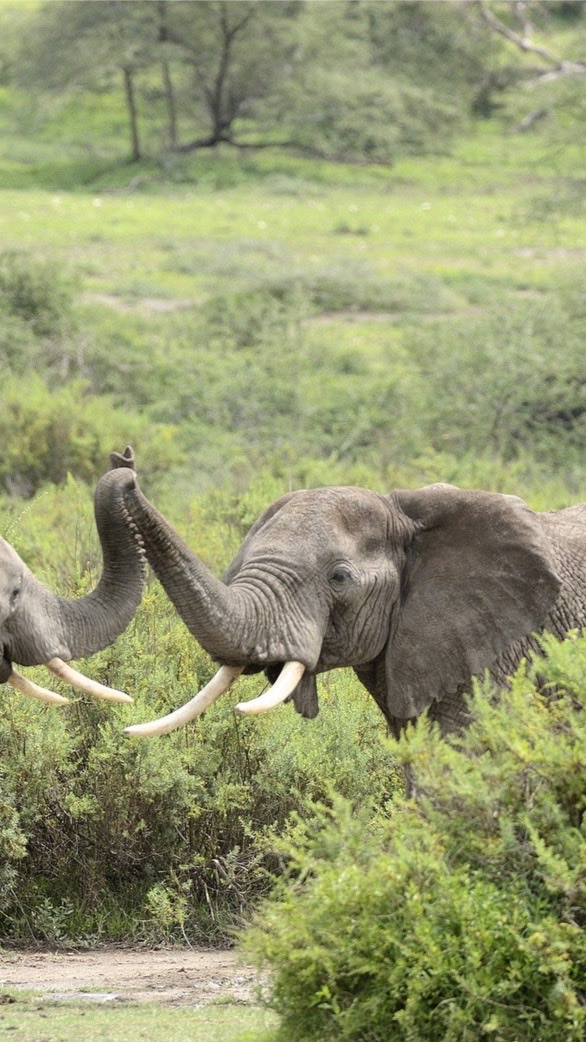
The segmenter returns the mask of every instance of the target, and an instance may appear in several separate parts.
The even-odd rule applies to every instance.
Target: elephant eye
[[[20,585],[14,587],[10,595],[10,607],[13,608],[15,607],[19,597],[21,589]]]
[[[331,574],[330,577],[331,582],[337,585],[341,585],[348,582],[353,577],[350,569],[344,566],[337,566]]]

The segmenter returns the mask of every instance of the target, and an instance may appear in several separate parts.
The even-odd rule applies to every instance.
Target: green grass
[[[136,1042],[148,1038],[153,1042],[166,1042],[167,1038],[179,1042],[271,1042],[277,1017],[264,1009],[238,1004],[211,1004],[199,1009],[161,1007],[155,1003],[142,1004],[70,1000],[55,1002],[33,993],[9,991],[0,995],[0,1036],[19,1042],[94,1042],[101,1039],[114,1039],[118,1042]]]
[[[494,134],[462,145],[453,157],[403,160],[387,171],[328,166],[329,184],[320,183],[322,165],[263,154],[245,163],[235,155],[206,156],[192,161],[180,184],[164,180],[151,168],[122,168],[127,186],[136,180],[137,190],[117,191],[115,178],[101,178],[97,185],[75,191],[8,188],[7,166],[14,162],[0,157],[0,235],[5,246],[19,245],[50,256],[83,272],[87,291],[109,293],[132,299],[156,296],[200,300],[227,285],[247,286],[254,280],[296,275],[303,280],[346,271],[357,280],[383,280],[427,274],[445,282],[452,292],[452,311],[500,294],[547,288],[561,268],[579,278],[586,241],[586,216],[551,209],[548,219],[530,213],[532,200],[546,192],[555,200],[558,184],[579,174],[580,153],[555,154],[535,139],[500,137]],[[219,190],[209,175],[214,170],[217,183],[230,169],[242,182]],[[283,177],[290,186],[299,183],[297,194],[283,193]]]
[[[262,460],[288,486],[302,481],[300,459],[318,458],[321,483],[381,480],[384,487],[417,482],[420,474],[437,479],[445,444],[422,429],[425,360],[444,329],[446,342],[468,339],[473,353],[478,322],[493,315],[502,318],[531,306],[570,317],[578,310],[586,246],[586,210],[567,202],[580,181],[583,155],[579,148],[556,151],[537,136],[506,135],[494,124],[479,127],[448,156],[400,159],[393,167],[334,165],[268,150],[242,156],[232,148],[176,159],[165,169],[150,160],[137,165],[92,159],[82,175],[70,142],[52,153],[50,136],[24,138],[14,158],[8,146],[0,146],[0,240],[74,274],[78,281],[77,326],[69,347],[70,375],[89,376],[92,393],[113,395],[114,406],[178,427],[187,470],[203,489],[219,479],[244,490]],[[49,190],[45,174],[50,164],[62,164],[64,178]],[[22,163],[23,188],[14,188],[14,164]],[[417,463],[433,445],[437,466]],[[489,426],[477,442],[492,451]],[[184,371],[186,378],[178,388],[174,374]],[[153,460],[152,443],[140,458]],[[414,343],[418,343],[418,367],[414,368]],[[567,479],[573,488],[580,484],[575,474]]]

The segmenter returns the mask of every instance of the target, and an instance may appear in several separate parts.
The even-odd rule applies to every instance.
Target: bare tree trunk
[[[130,68],[124,66],[123,71],[125,95],[130,124],[131,138],[131,155],[132,161],[139,161],[142,157],[138,126],[138,116],[134,86],[133,75]]]
[[[218,28],[221,39],[221,49],[215,74],[210,83],[198,64],[196,54],[192,61],[210,119],[211,130],[209,135],[199,138],[179,147],[177,151],[186,152],[205,147],[212,147],[221,142],[234,144],[232,127],[240,109],[241,99],[230,91],[229,78],[235,40],[256,14],[253,8],[247,9],[237,21],[230,23],[227,5],[222,2],[218,9]]]
[[[586,61],[582,60],[575,61],[560,57],[552,52],[547,48],[534,42],[532,38],[532,27],[526,16],[527,13],[524,4],[512,4],[513,11],[521,21],[521,31],[517,32],[504,23],[497,14],[491,8],[486,0],[475,0],[487,24],[497,33],[512,43],[523,52],[537,55],[545,63],[544,67],[535,70],[537,78],[553,80],[565,75],[584,75],[586,71]]]
[[[171,149],[176,149],[178,142],[177,113],[176,102],[169,64],[166,59],[162,61],[162,74],[164,90],[168,119],[168,144]]]
[[[157,7],[159,22],[159,41],[163,46],[163,56],[161,64],[162,78],[168,118],[168,144],[171,149],[176,149],[178,142],[177,111],[175,94],[171,74],[170,64],[165,54],[164,46],[169,40],[167,21],[167,8],[165,0],[159,0]]]

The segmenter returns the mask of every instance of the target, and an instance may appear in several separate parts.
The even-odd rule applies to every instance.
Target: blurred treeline
[[[584,57],[575,31],[584,31],[584,4],[577,0],[517,4],[446,0],[442,3],[393,0],[196,0],[57,0],[23,4],[6,2],[3,6],[0,78],[17,93],[14,100],[37,126],[59,121],[75,127],[85,146],[103,154],[114,135],[125,134],[132,160],[165,153],[185,153],[227,142],[248,148],[275,145],[329,158],[388,163],[406,153],[441,152],[476,119],[489,119],[508,105],[523,127],[543,118],[544,110],[568,103],[568,92],[579,105],[580,89],[565,87],[565,74]],[[522,88],[547,74],[547,79],[530,100]],[[555,82],[564,61],[564,87]]]

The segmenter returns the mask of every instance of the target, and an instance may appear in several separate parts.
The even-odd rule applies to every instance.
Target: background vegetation
[[[586,420],[584,260],[586,245],[583,114],[584,3],[525,4],[535,28],[518,24],[519,5],[442,3],[92,3],[0,3],[0,395],[2,531],[39,577],[61,592],[76,597],[94,585],[100,565],[90,494],[112,451],[133,443],[144,489],[218,574],[226,567],[247,529],[267,503],[290,487],[356,482],[382,490],[440,480],[520,494],[539,510],[585,499]],[[400,788],[398,762],[405,751],[389,745],[376,709],[349,673],[322,678],[318,721],[301,721],[288,706],[267,720],[237,721],[228,696],[191,729],[146,745],[121,739],[123,725],[179,704],[209,678],[211,666],[180,624],[153,581],[135,620],[115,646],[86,663],[86,671],[134,694],[131,710],[75,701],[62,712],[33,705],[4,689],[0,706],[0,929],[5,939],[58,943],[123,938],[227,943],[292,855],[275,847],[275,837],[294,833],[302,851],[297,872],[316,862],[315,901],[337,872],[350,872],[359,821],[367,872],[399,856],[392,830],[374,814]],[[308,1010],[307,1031],[370,1041],[334,966],[331,989]],[[559,996],[526,1017],[535,1038],[551,1020],[572,1037],[573,977],[551,968],[549,951],[540,955]],[[283,960],[288,919],[267,954],[276,966],[278,1007],[286,1019],[296,1007]],[[551,916],[558,930],[566,906],[528,888],[520,917]],[[397,810],[409,844],[445,828],[427,820],[425,808]],[[512,1038],[506,1017],[483,1020],[470,999],[471,1037]],[[534,843],[521,807],[503,857],[513,873],[521,845]],[[496,892],[489,858],[472,890],[497,911],[511,892]],[[295,818],[319,822],[329,856],[299,838]],[[322,832],[320,802],[352,801]],[[465,844],[449,887],[456,903],[470,852]],[[323,974],[310,944],[303,981]],[[559,958],[581,967],[582,950],[565,947]],[[527,951],[521,974],[542,981]],[[291,931],[298,929],[296,886],[291,890]],[[453,816],[467,830],[466,800],[452,795],[463,814]],[[585,680],[580,666],[573,692],[579,701]],[[332,907],[332,923],[343,923],[346,910]],[[403,1024],[405,1039],[423,1029]],[[584,768],[574,743],[574,770]]]

